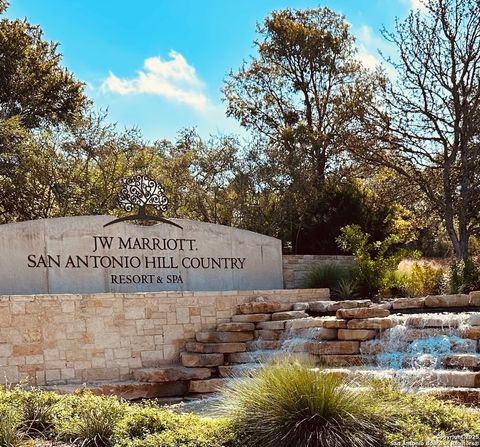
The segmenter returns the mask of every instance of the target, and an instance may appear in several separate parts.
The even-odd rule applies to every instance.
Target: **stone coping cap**
[[[139,298],[143,297],[148,298],[159,296],[172,297],[190,297],[195,296],[199,297],[204,296],[236,296],[240,295],[265,296],[313,295],[320,292],[324,293],[330,289],[319,288],[315,289],[281,289],[259,290],[246,290],[206,291],[162,291],[154,292],[104,293],[63,293],[41,294],[19,295],[0,295],[0,301],[11,299],[21,301],[23,300],[28,301],[32,299],[54,299],[58,298],[79,299],[87,298],[92,296],[106,298]]]

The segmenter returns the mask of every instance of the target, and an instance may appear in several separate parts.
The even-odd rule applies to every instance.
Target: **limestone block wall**
[[[304,279],[314,266],[325,264],[335,264],[343,266],[353,266],[355,263],[353,256],[333,255],[283,255],[283,271],[284,289],[294,289],[302,287]]]
[[[235,314],[238,305],[263,297],[268,300],[290,303],[323,299],[328,299],[328,289],[202,292],[111,293],[80,295],[52,295],[0,296],[0,382],[16,383],[26,381],[37,385],[67,383],[78,383],[107,380],[112,381],[130,380],[135,369],[177,363],[186,341],[193,339],[197,331],[215,329],[217,324],[227,321]]]

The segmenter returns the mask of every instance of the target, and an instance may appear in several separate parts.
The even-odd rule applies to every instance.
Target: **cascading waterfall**
[[[471,314],[467,313],[459,314],[429,314],[405,315],[397,317],[399,324],[393,328],[385,330],[380,339],[365,342],[361,352],[366,355],[374,353],[375,357],[375,362],[379,367],[391,369],[399,369],[404,368],[417,369],[421,368],[438,369],[443,366],[443,359],[450,355],[461,353],[476,354],[476,342],[472,340],[467,340],[460,337],[461,329],[467,325]]]

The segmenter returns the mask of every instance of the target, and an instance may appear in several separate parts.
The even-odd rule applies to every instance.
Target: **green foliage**
[[[20,444],[21,440],[20,423],[20,418],[18,412],[15,411],[15,409],[8,405],[4,404],[0,404],[0,447],[16,447]]]
[[[112,444],[112,436],[115,425],[125,411],[124,405],[115,397],[110,397],[96,396],[86,390],[79,393],[67,396],[58,402],[55,409],[56,414],[54,424],[56,433],[59,439],[79,442],[83,445],[108,446]]]
[[[442,291],[443,277],[445,273],[444,269],[442,267],[433,265],[428,263],[424,263],[414,262],[396,273],[402,276],[404,289],[407,296],[415,297],[440,294]]]
[[[462,260],[454,262],[451,266],[449,270],[444,277],[444,285],[446,293],[468,293],[471,291],[480,289],[480,267],[472,260],[463,261]]]
[[[233,437],[230,427],[230,423],[224,419],[209,419],[190,414],[186,415],[180,415],[171,411],[148,407],[131,407],[125,416],[117,423],[114,433],[115,447],[175,447],[179,446],[192,447],[222,447]]]
[[[314,266],[304,280],[304,286],[307,288],[332,288],[336,287],[339,281],[344,278],[351,276],[351,272],[343,266],[331,263],[332,264],[320,264]]]
[[[351,278],[341,278],[331,292],[331,296],[337,299],[344,300],[353,299],[358,295],[357,290],[357,285],[356,281],[353,277]]]
[[[326,181],[316,204],[312,204],[308,214],[303,219],[302,227],[298,230],[298,234],[294,239],[294,253],[299,254],[340,254],[341,251],[336,243],[336,239],[342,227],[353,224],[359,225],[363,231],[367,231],[377,240],[385,238],[393,226],[395,209],[391,206],[378,198],[374,191],[353,180],[340,182],[336,179],[331,179]]]
[[[370,411],[369,397],[353,391],[342,378],[332,373],[320,373],[309,365],[282,361],[284,362],[264,366],[252,374],[252,380],[236,380],[226,391],[224,409],[231,416],[235,428],[240,435],[240,445],[251,447],[290,447],[294,446],[311,447],[374,446],[379,445],[382,429],[374,424],[375,417]]]
[[[18,389],[13,390],[12,398],[18,401],[22,415],[21,429],[27,435],[34,436],[38,434],[46,434],[52,429],[55,419],[55,405],[59,402],[60,397],[53,393],[47,393],[37,389],[33,389],[28,392]]]
[[[388,280],[396,269],[401,260],[408,256],[419,255],[401,248],[397,248],[400,241],[399,237],[395,235],[390,235],[382,241],[370,242],[370,235],[363,232],[358,225],[349,225],[341,229],[341,234],[337,239],[339,246],[345,251],[351,252],[355,257],[356,262],[355,277],[358,287],[359,293],[363,296],[372,298],[381,290],[389,287]]]
[[[240,124],[253,132],[265,165],[271,168],[267,184],[274,190],[284,233],[307,227],[314,223],[312,216],[317,210],[318,219],[327,215],[316,209],[322,202],[325,182],[332,169],[338,170],[343,165],[346,140],[355,139],[363,125],[362,117],[368,105],[372,103],[375,91],[382,82],[382,76],[377,72],[373,73],[366,69],[356,59],[354,41],[344,17],[327,8],[301,10],[287,9],[272,12],[257,29],[259,36],[255,43],[257,55],[244,63],[238,71],[231,72],[224,89],[224,94],[228,104],[227,114],[238,119]],[[289,239],[295,244],[295,234],[288,234]]]
[[[418,443],[437,442],[442,445],[441,440],[445,441],[444,435],[467,435],[476,436],[480,435],[480,414],[478,409],[474,410],[458,405],[441,401],[432,396],[428,396],[403,392],[399,390],[398,386],[394,381],[376,380],[369,384],[373,387],[369,392],[375,396],[375,412],[382,415],[391,426],[385,437],[385,445],[400,443],[396,445],[408,445],[403,443],[413,442]]]
[[[42,30],[37,26],[33,26],[25,20],[10,20],[4,17],[0,22],[0,120],[16,117],[21,117],[21,124],[27,129],[63,124],[72,125],[80,118],[86,105],[87,100],[83,92],[83,84],[74,79],[73,75],[60,65],[61,57],[57,50],[58,45],[44,40]],[[7,5],[3,1],[0,5],[0,13]]]

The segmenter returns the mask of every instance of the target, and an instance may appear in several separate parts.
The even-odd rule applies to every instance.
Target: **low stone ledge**
[[[480,313],[474,313],[469,316],[468,323],[471,326],[480,326]]]
[[[381,341],[382,340],[368,340],[360,343],[360,352],[362,355],[369,356],[374,356],[378,354],[383,352],[385,347],[386,347],[386,343]]]
[[[420,394],[425,394],[433,396],[438,399],[447,401],[451,401],[462,404],[478,406],[478,404],[480,401],[480,389],[464,388],[435,387],[436,388],[422,388],[417,391]]]
[[[189,386],[189,393],[213,393],[218,392],[228,383],[229,379],[223,378],[212,378],[214,379],[200,380],[194,380],[190,381]]]
[[[467,327],[462,329],[460,333],[461,338],[465,338],[473,340],[480,340],[480,327],[474,326],[476,327]]]
[[[451,368],[456,368],[476,370],[480,369],[480,354],[458,354],[456,355],[450,355],[444,358],[444,365]]]
[[[427,296],[425,299],[425,307],[465,307],[469,306],[470,296],[465,294],[457,294],[453,295],[441,295]]]
[[[196,332],[195,337],[196,341],[202,343],[222,343],[243,342],[247,341],[252,340],[254,336],[252,331],[248,332],[215,332]]]
[[[183,366],[188,367],[212,367],[219,366],[224,364],[224,354],[218,353],[202,354],[204,353],[192,353],[182,352],[180,355],[181,362]]]
[[[291,329],[292,334],[297,337],[314,340],[333,340],[337,339],[337,329],[330,329],[322,327],[310,327],[312,328],[307,328]],[[286,339],[286,344],[288,341]]]
[[[360,350],[360,343],[357,341],[322,341],[318,342],[310,342],[309,347],[309,352],[314,355],[344,354],[359,354]]]
[[[348,321],[347,326],[348,329],[371,329],[382,330],[389,329],[393,327],[399,323],[396,318],[390,317],[377,317],[362,319],[353,319]]]
[[[420,309],[425,307],[425,297],[418,298],[414,297],[416,298],[399,298],[394,300],[393,302],[393,306],[392,306],[394,310],[407,309]]]
[[[368,307],[363,308],[341,309],[337,310],[336,314],[337,318],[342,319],[365,319],[379,317],[386,317],[390,315],[389,311],[385,309]]]
[[[354,340],[363,341],[375,338],[378,332],[374,330],[364,329],[353,330],[351,329],[338,329],[338,339],[347,341],[348,340]]]
[[[232,319],[232,322],[250,322],[254,323],[267,321],[271,320],[271,314],[243,314],[239,315],[233,315],[231,319]]]
[[[256,329],[261,330],[284,330],[285,328],[286,320],[282,320],[284,321],[270,321],[260,322],[256,324]]]
[[[228,322],[226,323],[222,323],[218,325],[217,326],[217,331],[222,332],[245,332],[252,331],[256,328],[255,327],[254,323],[248,322],[240,323],[242,322]]]
[[[410,329],[402,334],[402,339],[407,342],[412,342],[424,338],[444,336],[448,336],[452,335],[452,329],[443,327],[444,328]],[[461,345],[454,343],[452,346],[452,350],[455,352],[461,351],[465,349],[471,350],[475,350],[476,340],[470,340],[466,339]],[[388,335],[387,333],[387,338],[389,338]]]
[[[471,291],[469,295],[469,305],[473,307],[480,307],[480,291]]]
[[[252,314],[273,313],[278,312],[289,311],[292,309],[293,305],[289,303],[282,303],[274,301],[255,301],[253,302],[245,303],[238,306],[238,311],[242,314]]]
[[[252,352],[264,350],[278,350],[282,347],[282,342],[278,340],[254,340],[246,343],[246,349],[248,352]]]
[[[134,371],[133,375],[135,379],[141,382],[157,383],[183,381],[195,379],[207,379],[211,377],[211,370],[208,368],[188,368],[183,366],[175,365],[173,366],[168,366],[156,368],[145,368]]]
[[[348,309],[368,307],[372,305],[372,300],[345,300],[343,301],[320,301],[310,302],[308,310],[319,313],[334,312],[340,309]]]
[[[283,330],[256,330],[254,331],[255,337],[256,339],[271,340],[279,340],[283,334]]]
[[[222,353],[245,352],[246,350],[246,344],[241,342],[225,343],[205,343],[191,342],[187,342],[184,349],[188,352],[201,353]]]
[[[297,311],[305,311],[309,309],[309,303],[307,302],[303,302],[301,303],[294,303],[293,306],[292,310]]]
[[[347,328],[347,324],[348,320],[342,319],[338,319],[334,317],[330,318],[323,318],[323,327],[331,329],[343,329]]]
[[[237,353],[227,354],[227,363],[232,364],[230,363],[237,364],[246,364],[258,362],[264,363],[276,357],[274,356],[284,355],[284,353],[279,351],[273,351],[269,352],[253,352]]]
[[[438,317],[434,316],[411,316],[406,318],[405,323],[406,326],[416,328],[446,328],[458,328],[460,324],[458,320],[452,319],[448,320],[448,321],[443,318]]]
[[[336,302],[330,301],[323,301],[325,300],[320,301],[308,302],[308,310],[315,312],[323,313],[324,312],[329,312],[328,308],[329,309]]]
[[[283,312],[277,312],[272,314],[272,321],[287,320],[305,318],[309,317],[308,316],[305,312],[306,311],[287,311]]]
[[[285,323],[285,328],[288,329],[294,329],[313,328],[324,327],[324,323],[320,318],[316,318],[308,317],[309,318],[305,318],[287,321]]]

